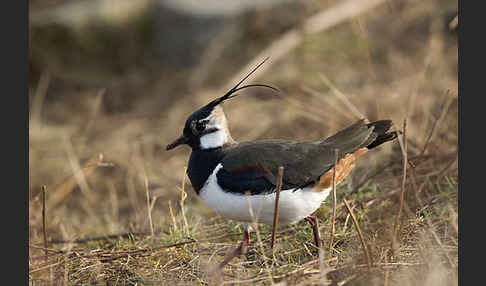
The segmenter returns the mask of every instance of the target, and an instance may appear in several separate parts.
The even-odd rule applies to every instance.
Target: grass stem
[[[48,254],[47,247],[48,249],[47,240],[47,227],[46,208],[46,186],[44,185],[41,187],[42,191],[42,224],[43,238],[45,257],[45,258],[46,263],[48,258]]]
[[[402,177],[400,197],[400,201],[398,211],[394,225],[393,230],[392,241],[391,245],[392,255],[395,256],[397,248],[397,235],[400,223],[401,214],[404,204],[405,191],[407,170],[407,140],[406,133],[407,121],[406,118],[403,122],[403,130],[402,137],[403,143],[399,140],[402,152],[403,164],[402,169]]]
[[[185,199],[187,198],[187,194],[185,191],[185,184],[187,167],[184,167],[184,171],[182,180],[181,193],[181,198],[179,203],[180,205],[181,213],[183,218],[184,226],[184,230],[187,235],[189,232],[189,225],[187,219],[185,215],[184,204]]]
[[[279,208],[279,201],[282,184],[284,167],[280,166],[278,170],[278,183],[276,193],[275,203],[274,214],[272,230],[272,234],[271,247],[273,253],[274,249],[274,245],[276,236],[276,231],[278,222]]]
[[[154,231],[151,213],[153,204],[150,203],[150,197],[149,190],[148,179],[145,172],[144,173],[144,183],[146,195],[146,199],[148,216],[150,230],[151,236],[152,238],[154,235]]]
[[[348,202],[344,199],[343,200],[345,205],[351,217],[359,235],[363,250],[365,254],[366,262],[369,270],[371,271],[372,265],[371,257],[370,256],[369,251],[365,242],[364,237],[362,233],[358,223],[354,214],[350,207]]]
[[[334,239],[335,231],[336,211],[337,207],[336,186],[336,170],[338,159],[338,149],[335,149],[335,154],[333,172],[332,183],[333,203],[333,208],[331,226],[331,230],[329,243],[329,247],[328,258],[330,258],[332,254]]]

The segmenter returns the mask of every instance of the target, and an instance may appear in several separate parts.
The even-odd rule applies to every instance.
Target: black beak
[[[180,137],[173,142],[171,144],[167,145],[166,150],[170,150],[178,146],[178,145],[185,144],[189,141],[184,135],[181,135]]]

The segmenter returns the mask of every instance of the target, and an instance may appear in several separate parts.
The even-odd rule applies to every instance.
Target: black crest
[[[186,121],[182,136],[177,139],[166,147],[167,150],[170,150],[181,144],[188,144],[193,148],[199,146],[199,141],[200,133],[195,134],[193,131],[198,124],[203,124],[201,120],[208,117],[216,106],[228,99],[238,96],[237,92],[243,89],[253,87],[263,87],[271,89],[274,91],[279,92],[277,88],[264,84],[251,84],[240,86],[243,82],[261,66],[269,59],[267,57],[251,71],[232,88],[222,96],[218,98],[213,100],[206,105],[197,110],[190,115]],[[204,129],[203,127],[200,129]]]
[[[245,85],[240,87],[241,84],[252,74],[269,59],[267,57],[259,64],[252,70],[242,79],[232,88],[225,94],[222,96],[212,101],[208,104],[205,106],[213,108],[224,101],[231,98],[238,96],[238,94],[234,94],[238,91],[246,88],[253,87],[264,87],[269,88],[277,92],[279,92],[280,91],[276,88],[265,84],[253,84]]]
[[[232,88],[222,96],[218,98],[213,100],[206,105],[202,107],[189,116],[186,122],[186,127],[190,126],[191,122],[199,120],[208,117],[216,106],[220,104],[226,100],[233,98],[239,95],[235,93],[245,88],[256,87],[263,87],[271,89],[276,92],[280,92],[277,88],[264,84],[251,84],[240,86],[247,78],[251,75],[268,60],[268,56],[259,64],[254,68],[242,79]]]

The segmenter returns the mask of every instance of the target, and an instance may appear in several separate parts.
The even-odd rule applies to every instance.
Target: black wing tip
[[[373,133],[378,133],[378,135],[379,135],[383,134],[390,129],[393,124],[392,120],[379,120],[377,121],[376,121],[369,123],[366,124],[368,128],[373,127],[374,127]]]
[[[381,120],[373,122],[367,124],[367,127],[374,127],[373,131],[377,136],[375,140],[365,147],[369,148],[367,149],[372,149],[386,142],[393,140],[398,136],[398,132],[396,131],[391,132],[387,132],[391,127],[393,124],[392,120]]]

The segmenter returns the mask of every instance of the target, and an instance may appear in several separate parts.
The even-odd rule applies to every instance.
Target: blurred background
[[[360,1],[338,0],[314,1],[277,0],[266,1],[124,0],[30,0],[29,21],[29,136],[30,236],[32,241],[41,240],[40,191],[44,184],[47,190],[49,240],[64,240],[132,231],[148,231],[146,212],[146,181],[150,196],[157,197],[152,214],[156,229],[161,229],[168,220],[168,201],[178,202],[190,149],[186,146],[167,152],[165,146],[180,135],[187,116],[196,109],[224,93],[257,63],[269,56],[269,61],[246,82],[268,84],[281,89],[280,97],[272,96],[267,89],[247,89],[242,96],[223,104],[233,136],[237,141],[274,138],[315,141],[326,137],[364,116],[370,120],[393,119],[396,129],[401,129],[403,120],[407,118],[409,156],[432,155],[433,159],[421,164],[416,161],[418,175],[439,171],[457,155],[457,99],[458,95],[457,0],[386,0]],[[380,167],[402,158],[398,144],[389,144],[359,164],[346,186],[351,189]],[[187,179],[185,185],[188,196],[185,202],[189,216],[205,219],[213,214],[197,199]],[[379,191],[385,192],[399,186],[400,163],[376,178]]]

